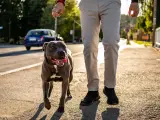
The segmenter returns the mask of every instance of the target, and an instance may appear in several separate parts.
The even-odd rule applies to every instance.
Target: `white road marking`
[[[42,65],[42,62],[40,62],[38,63],[26,66],[19,68],[18,68],[11,70],[3,72],[0,73],[0,76],[12,73],[24,70],[28,69]],[[72,55],[73,57],[79,55],[83,53],[81,52],[77,52],[79,53],[76,53]]]
[[[12,73],[24,70],[28,69],[42,65],[42,62],[40,62],[38,63],[26,66],[19,68],[18,68],[11,70],[3,72],[0,73],[0,77],[1,76]],[[103,46],[101,42],[98,47],[99,48],[98,59],[99,60],[98,62],[99,66],[101,63],[104,63],[104,55],[100,54],[103,53],[104,53]],[[72,55],[73,57],[79,55],[83,53],[84,52],[79,52],[77,53],[76,53]],[[121,47],[123,48],[119,48],[122,50],[126,47]],[[119,43],[125,43],[123,42],[125,41],[121,42]]]
[[[41,62],[39,63],[38,63],[30,65],[24,67],[18,68],[11,70],[3,72],[0,73],[0,76],[12,73],[16,72],[27,69],[31,69],[30,68],[38,66],[42,64],[42,62]]]

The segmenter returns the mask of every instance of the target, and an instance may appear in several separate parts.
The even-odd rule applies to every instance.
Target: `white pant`
[[[91,91],[95,91],[99,89],[99,78],[98,73],[97,62],[98,46],[99,40],[100,24],[102,27],[103,35],[103,39],[102,41],[104,46],[105,68],[104,77],[105,75],[104,81],[104,85],[109,88],[114,88],[116,84],[116,74],[118,55],[118,50],[119,48],[118,43],[120,39],[119,31],[120,25],[120,15],[121,1],[119,0],[81,0],[79,4],[81,15],[81,16],[82,38],[84,43],[84,55],[88,81],[88,90]]]

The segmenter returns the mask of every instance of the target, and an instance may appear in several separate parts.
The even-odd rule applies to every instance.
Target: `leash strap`
[[[55,19],[55,40],[56,42],[57,34],[57,16]]]

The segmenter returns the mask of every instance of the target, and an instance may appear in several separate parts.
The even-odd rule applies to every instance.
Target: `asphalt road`
[[[42,62],[44,57],[43,58],[43,54],[42,47],[33,47],[32,46],[31,51],[26,51],[25,47],[22,45],[0,45],[0,75],[3,74],[7,72],[7,73],[16,69],[22,68],[27,66],[32,65],[38,64]],[[83,44],[67,44],[67,46],[72,52],[73,56],[84,53],[83,52]],[[120,45],[121,46],[120,49],[124,49],[125,45],[125,40],[121,40]],[[103,61],[103,56],[99,56],[99,63],[102,63]],[[101,43],[98,45],[102,52],[101,53],[103,53],[103,48]],[[78,66],[77,69],[79,68]],[[100,55],[102,54],[98,54]]]
[[[41,78],[40,77],[41,70],[41,66],[39,66],[29,69],[5,75],[0,77],[0,120],[37,120],[101,120],[160,120],[160,83],[160,54],[151,48],[145,48],[137,45],[131,46],[126,47],[126,49],[120,52],[119,62],[118,66],[117,75],[117,86],[116,88],[117,94],[120,100],[120,104],[115,106],[110,106],[106,104],[106,97],[102,93],[103,86],[104,68],[103,61],[102,59],[99,68],[100,84],[100,90],[99,90],[101,98],[100,103],[98,102],[88,107],[82,107],[80,111],[79,104],[81,100],[85,95],[87,91],[87,87],[86,74],[84,70],[84,66],[83,55],[81,54],[74,57],[76,71],[74,71],[74,79],[71,85],[71,91],[73,98],[66,102],[65,113],[61,114],[56,112],[56,108],[57,109],[61,91],[60,86],[61,88],[61,83],[54,83],[53,92],[51,98],[52,107],[49,111],[44,108],[42,98]],[[100,47],[100,54],[102,51]]]
[[[15,69],[30,65],[39,63],[43,61],[43,54],[42,47],[35,47],[31,48],[31,51],[26,51],[25,47],[21,45],[0,45],[0,73]],[[73,54],[82,53],[83,49],[83,45],[81,44],[68,44],[67,47],[71,50]]]
[[[85,67],[83,58],[83,54],[79,54],[74,56],[75,69],[74,70],[74,80],[71,84],[71,90],[73,94],[74,98],[66,103],[66,110],[65,114],[61,117],[61,115],[57,114],[55,110],[58,106],[60,95],[61,89],[59,89],[60,83],[55,83],[54,87],[54,91],[51,98],[52,106],[52,110],[48,111],[43,108],[42,97],[41,80],[40,76],[41,70],[41,65],[30,69],[24,70],[17,72],[0,76],[0,119],[10,119],[14,120],[21,119],[19,120],[40,119],[46,119],[46,120],[50,119],[57,120],[60,115],[62,120],[78,120],[82,118],[87,119],[88,112],[86,116],[85,110],[83,115],[77,108],[81,99],[82,99],[85,94],[87,89],[86,86],[86,78]],[[43,61],[43,52],[39,49],[35,48],[28,52],[21,46],[4,46],[0,48],[1,55],[0,53],[1,68],[3,71],[2,66],[9,69],[15,69],[22,66],[32,64]],[[103,48],[101,44],[99,46],[99,54],[98,58],[99,62],[100,74],[102,74],[103,67],[100,66],[104,64],[103,57]],[[79,44],[75,45],[68,45],[68,46],[74,54],[78,53],[82,53],[83,47],[83,45]],[[125,41],[120,41],[120,51],[126,48]],[[120,111],[117,108],[115,112]],[[96,106],[93,106],[93,109],[95,109]],[[98,120],[102,118],[97,117]],[[104,104],[104,100],[102,103]],[[94,113],[94,111],[91,112]]]

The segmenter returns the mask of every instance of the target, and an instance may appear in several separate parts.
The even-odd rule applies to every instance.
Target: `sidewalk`
[[[59,118],[62,120],[126,120],[160,120],[160,54],[152,48],[139,47],[135,45],[135,47],[131,46],[120,52],[119,57],[118,67],[117,74],[117,85],[116,90],[119,97],[120,101],[119,105],[113,106],[109,106],[106,102],[106,98],[102,92],[103,86],[104,70],[104,66],[105,65],[101,64],[99,69],[100,83],[100,90],[99,90],[101,98],[99,103],[95,103],[88,107],[82,107],[82,110],[79,109],[79,104],[81,100],[85,95],[87,91],[86,73],[77,71],[74,72],[74,79],[71,85],[71,91],[73,99],[67,102],[64,114],[60,114],[56,112],[58,105],[61,89],[59,89],[61,85],[60,83],[55,83],[54,86],[53,93],[51,97],[52,108],[49,111],[43,108],[42,97],[41,83],[40,74],[41,67],[31,68],[33,69],[21,71],[17,73],[10,74],[6,76],[0,77],[0,118],[9,118],[13,120],[28,120],[32,118],[33,120],[37,119],[48,120],[58,120]],[[81,62],[83,62],[83,54],[76,59],[81,59]],[[20,89],[21,86],[24,89]],[[11,116],[7,116],[8,113]],[[16,90],[13,89],[16,88]]]

